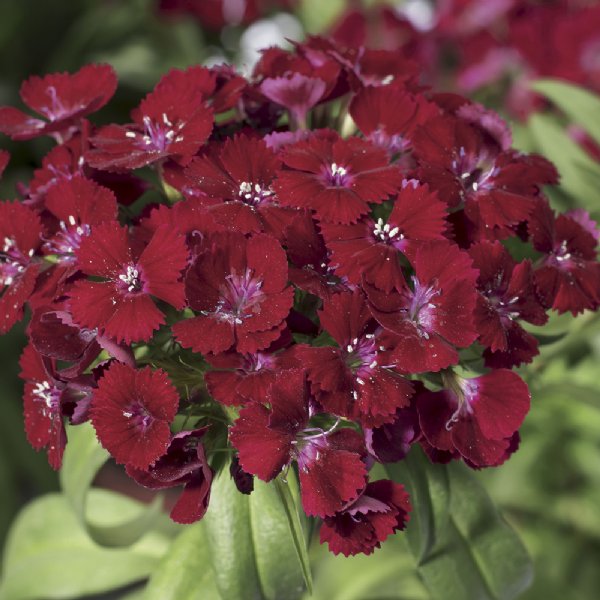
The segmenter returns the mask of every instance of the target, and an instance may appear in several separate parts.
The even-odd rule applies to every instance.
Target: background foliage
[[[66,474],[61,482],[69,497],[52,494],[28,506],[15,522],[5,553],[4,571],[19,575],[1,585],[2,598],[77,598],[100,593],[111,587],[123,587],[118,598],[176,599],[237,597],[255,584],[267,598],[299,597],[303,578],[293,568],[282,592],[279,579],[267,575],[297,560],[292,545],[275,556],[264,552],[261,539],[237,540],[236,553],[226,547],[209,554],[207,541],[239,523],[221,523],[219,514],[209,514],[206,522],[182,530],[169,524],[139,502],[105,490],[92,491],[85,506],[86,484],[76,477],[70,483]],[[600,317],[587,313],[578,319],[562,315],[545,328],[541,356],[521,371],[531,386],[533,404],[523,428],[521,449],[501,468],[475,474],[522,538],[534,561],[534,583],[520,596],[526,600],[594,599],[600,589],[600,392]],[[183,67],[234,52],[242,32],[234,29],[219,37],[190,20],[165,21],[157,17],[153,0],[81,0],[77,2],[3,0],[0,7],[0,104],[18,104],[18,86],[27,75],[75,69],[89,61],[108,61],[116,67],[121,83],[115,99],[99,115],[100,122],[124,121],[128,111],[169,67]],[[436,548],[416,549],[410,533],[396,536],[371,557],[336,558],[314,543],[310,548],[315,596],[318,600],[462,598],[454,582],[437,580],[440,570],[426,571],[435,566]],[[516,142],[524,150],[541,152],[557,164],[562,174],[562,187],[550,197],[558,209],[584,207],[600,219],[600,167],[565,134],[570,122],[584,127],[600,144],[600,100],[578,90],[546,82],[536,88],[556,104],[555,110],[533,116],[526,124],[514,125]],[[487,540],[483,532],[497,516],[476,481],[466,479],[459,468],[446,483],[419,468],[420,456],[414,456],[394,475],[408,482],[411,467],[431,479],[409,484],[432,486],[437,507],[419,507],[413,519],[437,527],[436,511],[454,510],[443,489],[454,486],[453,503],[465,495],[468,511],[435,541],[457,550],[450,574],[478,578],[481,599],[513,597],[484,572],[487,562],[499,560],[525,583],[529,576],[523,555],[502,555],[501,539]],[[0,539],[4,541],[8,528],[25,501],[59,489],[58,477],[48,468],[44,455],[36,455],[24,440],[17,360],[25,337],[18,328],[0,340],[0,487]],[[0,198],[15,198],[15,182],[26,179],[50,145],[45,139],[15,146],[3,137],[2,146],[12,152],[12,160],[0,187]],[[235,500],[244,504],[224,512],[238,519],[252,519],[253,504],[274,507],[267,514],[275,529],[285,522],[272,493],[259,487],[255,496]],[[122,531],[123,522],[145,531],[150,513],[154,528],[128,549],[117,543],[104,548],[91,541],[88,532]],[[298,15],[313,32],[333,17],[344,2],[303,1]],[[151,575],[147,591],[134,584]],[[56,555],[55,540],[60,539],[62,554]],[[55,569],[57,562],[69,570]]]

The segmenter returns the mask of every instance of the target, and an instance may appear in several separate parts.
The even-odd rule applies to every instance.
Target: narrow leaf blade
[[[210,560],[210,551],[202,522],[187,526],[174,541],[166,554],[152,575],[145,590],[144,600],[222,600],[215,583],[214,576]]]
[[[303,578],[307,589],[311,595],[313,590],[312,581],[312,573],[308,554],[307,543],[304,533],[304,529],[301,522],[297,506],[288,483],[277,478],[274,483],[278,493],[287,518],[290,531],[295,549],[301,566]],[[292,476],[290,472],[288,479]]]
[[[572,122],[580,126],[594,139],[596,143],[600,144],[600,97],[578,86],[558,80],[548,79],[541,79],[532,83],[531,88],[546,97],[567,115]]]
[[[530,584],[532,576],[531,560],[517,535],[499,514],[483,488],[464,465],[455,463],[446,466],[431,464],[420,449],[414,448],[403,462],[385,466],[390,477],[406,485],[412,497],[414,509],[407,531],[409,546],[416,560],[417,569],[433,600],[461,600],[465,598],[477,598],[483,600],[513,600]]]
[[[94,429],[89,422],[68,429],[68,441],[60,474],[60,481],[63,492],[70,503],[79,521],[93,540],[99,545],[111,547],[122,547],[132,545],[144,535],[154,524],[161,513],[162,497],[158,495],[151,504],[143,506],[136,515],[115,525],[101,526],[89,522],[86,509],[87,499],[93,480],[110,455],[98,442]]]

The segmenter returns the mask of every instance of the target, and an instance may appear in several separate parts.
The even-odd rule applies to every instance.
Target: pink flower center
[[[137,429],[144,432],[149,428],[154,421],[154,418],[139,399],[131,403],[122,414],[129,422],[132,425]]]
[[[121,292],[128,293],[139,293],[143,291],[144,284],[141,272],[138,265],[131,264],[126,267],[122,273],[118,275],[117,283],[117,287]]]
[[[386,151],[391,155],[398,154],[405,151],[411,143],[400,134],[389,134],[380,128],[369,134],[368,139],[376,146]]]
[[[563,240],[560,244],[556,245],[553,251],[546,260],[558,268],[568,268],[574,265],[575,258],[569,250],[567,241]]]
[[[220,291],[221,296],[216,308],[215,313],[218,319],[229,323],[238,325],[242,324],[243,320],[252,316],[252,314],[260,313],[260,304],[264,298],[264,294],[261,289],[263,282],[253,277],[251,269],[246,269],[243,275],[239,275],[234,272],[226,277],[225,284],[221,286]]]
[[[51,417],[58,413],[60,409],[60,401],[61,391],[59,388],[47,381],[46,381],[36,383],[36,384],[33,390],[33,400],[42,403],[42,415],[45,417]]]
[[[298,464],[299,469],[305,472],[309,470],[311,465],[319,459],[321,454],[329,445],[327,438],[327,433],[322,430],[316,430],[317,434],[312,434],[313,430],[307,429],[299,435],[298,439],[293,442],[294,447],[293,454]]]
[[[257,352],[253,354],[248,354],[244,356],[242,370],[247,373],[254,373],[263,370],[269,370],[274,368],[275,362],[273,355],[261,352]]]
[[[273,199],[274,193],[270,187],[263,187],[257,183],[253,184],[253,183],[244,181],[240,185],[238,195],[241,201],[251,206],[256,206],[270,203]]]
[[[346,347],[343,351],[345,362],[349,369],[360,378],[360,375],[369,377],[371,370],[378,366],[377,357],[377,347],[374,334],[368,334],[360,338],[354,338]]]
[[[50,85],[47,89],[47,95],[50,97],[51,105],[43,107],[39,110],[51,121],[56,121],[69,115],[74,111],[66,109],[57,94],[56,88]]]
[[[327,186],[332,187],[348,187],[351,181],[351,177],[346,168],[333,162],[329,167],[330,168],[324,170],[324,178]]]
[[[479,155],[467,154],[463,146],[461,147],[458,158],[452,161],[452,167],[454,171],[460,178],[463,189],[467,194],[491,187],[489,181],[497,172],[494,163],[493,157],[484,151]]]
[[[408,311],[409,319],[416,324],[420,334],[426,339],[430,337],[427,331],[432,325],[435,314],[436,305],[432,300],[440,294],[440,290],[436,289],[435,285],[426,286],[421,284],[417,278],[413,276],[412,279],[414,287]]]
[[[490,304],[497,312],[501,318],[512,320],[518,318],[520,313],[516,309],[515,304],[519,301],[519,297],[515,296],[507,300],[505,298],[492,293],[493,294],[487,294],[488,300]]]
[[[10,286],[15,280],[25,269],[26,265],[30,262],[30,257],[34,254],[32,249],[26,258],[17,246],[15,240],[11,238],[5,237],[0,252],[0,286]]]
[[[75,260],[74,253],[79,247],[83,238],[88,236],[92,230],[88,224],[78,224],[74,216],[70,215],[68,218],[68,226],[64,221],[60,221],[59,225],[60,229],[55,235],[53,239],[47,242],[45,246],[49,252],[59,255],[64,262],[72,262]]]
[[[175,125],[170,121],[166,113],[162,113],[162,121],[156,121],[147,115],[143,115],[144,132],[140,133],[132,131],[127,131],[125,135],[129,138],[136,140],[138,146],[142,149],[148,151],[165,152],[172,142],[181,142],[185,138],[180,133],[186,122],[179,122]]]

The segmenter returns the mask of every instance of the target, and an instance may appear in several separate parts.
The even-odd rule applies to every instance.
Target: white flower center
[[[392,240],[397,237],[401,240],[404,239],[404,235],[400,233],[400,229],[396,226],[392,228],[389,223],[384,223],[382,218],[379,218],[375,224],[373,231],[374,236],[382,241],[387,242]]]

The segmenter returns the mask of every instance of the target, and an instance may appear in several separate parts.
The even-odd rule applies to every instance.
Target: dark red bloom
[[[80,327],[73,322],[72,316],[66,309],[66,301],[49,306],[41,306],[35,309],[28,327],[28,334],[32,345],[42,355],[53,359],[73,363],[70,367],[61,370],[61,375],[69,377],[78,375],[86,369],[98,356],[101,350],[106,350],[111,357],[131,366],[135,366],[135,360],[131,349],[95,331]]]
[[[333,48],[333,43],[322,40],[322,44],[329,43],[332,47],[331,51],[345,68],[346,73],[353,89],[359,90],[367,86],[386,86],[396,82],[400,84],[411,84],[419,73],[419,65],[414,59],[405,57],[402,52],[395,50],[383,50],[364,48],[348,48],[339,53]]]
[[[83,176],[82,142],[81,136],[75,136],[66,142],[53,148],[43,157],[41,168],[36,169],[28,186],[24,188],[23,194],[26,198],[25,203],[34,208],[41,208],[46,195],[53,186],[60,181],[70,179],[75,176]]]
[[[404,182],[394,203],[394,207],[386,222],[381,217],[375,221],[370,218],[363,218],[355,225],[341,225],[322,223],[321,229],[331,255],[330,259],[337,275],[346,278],[351,284],[359,285],[363,278],[388,293],[392,288],[401,289],[405,284],[401,261],[403,254],[412,257],[422,241],[443,240],[447,224],[445,219],[447,211],[446,205],[438,199],[437,193],[430,191],[427,185],[420,185],[414,179]]]
[[[77,176],[72,178],[60,180],[50,188],[46,196],[45,203],[46,207],[58,221],[57,229],[52,236],[47,238],[44,248],[48,253],[57,255],[60,261],[66,263],[75,263],[75,255],[81,243],[82,239],[90,234],[92,227],[106,221],[114,221],[117,217],[117,200],[112,192],[88,179]]]
[[[158,228],[149,243],[141,252],[130,241],[127,229],[114,222],[107,222],[95,227],[90,235],[83,238],[76,254],[79,268],[87,275],[102,277],[104,281],[78,280],[69,293],[71,309],[75,322],[89,329],[98,329],[118,341],[130,342],[150,339],[152,332],[164,323],[164,315],[152,301],[151,296],[160,299],[177,308],[183,308],[185,301],[183,284],[180,280],[181,271],[187,265],[187,251],[183,236],[165,226]]]
[[[529,410],[530,396],[527,386],[517,374],[505,369],[500,369],[473,379],[456,378],[447,382],[448,388],[439,392],[425,392],[417,395],[417,408],[421,428],[427,442],[440,451],[458,451],[465,460],[478,467],[493,466],[503,462],[512,442],[512,438]]]
[[[295,124],[305,124],[308,111],[314,107],[322,98],[327,88],[325,81],[315,77],[308,77],[300,73],[295,73],[286,77],[265,78],[260,86],[260,90],[268,99],[286,108],[289,112]]]
[[[477,237],[485,239],[501,239],[514,235],[515,228],[522,222],[527,221],[532,212],[543,185],[557,183],[557,172],[551,163],[536,154],[527,156],[500,146],[497,138],[468,120],[449,116],[443,116],[431,120],[417,130],[413,137],[414,150],[419,164],[417,175],[421,180],[430,184],[451,207],[464,205],[466,217],[477,227]]]
[[[93,360],[100,352],[100,348],[96,343],[96,336],[94,332],[86,329],[81,329],[72,322],[71,316],[61,305],[41,307],[35,311],[29,324],[28,331],[32,346],[42,355],[53,359],[70,362],[80,360],[85,355],[91,352]]]
[[[90,139],[93,149],[86,153],[86,161],[91,166],[102,170],[124,171],[138,168],[171,157],[183,163],[188,162],[210,135],[213,125],[213,114],[205,99],[214,90],[214,76],[204,67],[191,67],[185,71],[173,70],[163,77],[154,89],[131,114],[133,123],[125,126],[111,125],[102,128]]]
[[[388,480],[379,480],[368,484],[362,494],[354,501],[337,514],[325,518],[320,530],[320,543],[327,542],[330,550],[336,555],[341,553],[345,556],[355,555],[360,553],[371,554],[390,535],[396,531],[404,529],[409,519],[409,514],[412,509],[409,496],[402,485]]]
[[[56,470],[60,468],[63,454],[67,441],[63,418],[63,410],[62,403],[66,385],[57,379],[53,361],[46,361],[35,350],[32,345],[28,345],[25,349],[20,360],[21,371],[20,376],[25,382],[24,397],[24,420],[27,439],[36,451],[46,447],[49,465]]]
[[[531,263],[527,260],[517,264],[505,248],[498,242],[484,242],[473,245],[468,251],[473,260],[473,266],[479,270],[477,285],[479,292],[475,313],[475,325],[480,335],[479,342],[488,348],[484,354],[488,366],[509,368],[531,360],[538,352],[538,344],[536,339],[522,328],[516,319],[521,319],[536,325],[543,325],[547,320],[545,309],[539,302],[535,293]]]
[[[424,243],[417,251],[412,262],[416,274],[411,277],[411,288],[407,285],[399,291],[386,293],[372,286],[366,286],[373,315],[384,328],[395,334],[392,358],[398,369],[412,373],[440,370],[458,362],[458,354],[456,349],[470,346],[478,336],[474,325],[473,314],[477,298],[475,287],[477,271],[473,269],[470,257],[455,246],[442,241]]]
[[[358,421],[365,427],[377,427],[394,419],[397,408],[408,405],[413,390],[411,384],[398,373],[387,349],[380,338],[382,331],[375,323],[362,292],[356,291],[337,294],[327,301],[319,314],[322,328],[330,334],[340,347],[311,347],[297,344],[292,350],[292,354],[307,371],[313,394],[326,411]]]
[[[402,181],[402,173],[395,167],[390,165],[385,151],[378,149],[367,141],[356,138],[341,139],[334,133],[327,136],[315,136],[308,140],[299,142],[283,151],[282,159],[287,168],[279,173],[273,185],[282,205],[313,209],[319,220],[335,223],[353,223],[369,212],[369,203],[380,203],[398,191]]]
[[[592,225],[587,221],[582,221],[581,215],[575,216],[560,215],[556,218],[550,207],[545,203],[539,202],[530,225],[532,242],[537,251],[544,253],[544,257],[536,264],[534,276],[537,291],[544,305],[561,313],[571,311],[574,315],[586,309],[596,310],[600,305],[600,264],[596,259],[598,239],[593,232]]]
[[[340,66],[337,60],[328,52],[331,48],[329,42],[320,38],[311,37],[305,44],[294,43],[295,52],[291,53],[277,47],[270,47],[262,50],[260,59],[254,67],[252,76],[254,80],[262,81],[275,79],[279,80],[278,90],[280,95],[283,91],[288,102],[280,104],[289,108],[286,104],[294,105],[300,108],[307,108],[313,94],[314,96],[321,86],[319,81],[325,84],[325,88],[318,99],[331,99],[347,91],[347,87],[340,79]],[[300,93],[298,98],[290,98],[291,88],[296,88]],[[287,78],[290,87],[282,91],[281,87]]]
[[[365,430],[365,442],[370,455],[382,463],[392,463],[402,460],[408,453],[411,446],[422,436],[413,395],[410,405],[397,410],[393,421],[376,428]],[[423,389],[421,382],[413,382],[413,387],[417,392]]]
[[[228,139],[221,145],[213,145],[202,156],[195,159],[184,171],[190,187],[183,190],[185,194],[197,196],[212,208],[210,212],[214,219],[232,231],[239,231],[243,233],[266,232],[281,239],[285,224],[289,222],[294,213],[291,209],[281,207],[277,196],[272,187],[274,177],[281,164],[274,152],[268,148],[262,139],[245,135],[237,135]]]
[[[288,268],[285,253],[275,238],[261,234],[246,238],[239,234],[214,234],[211,239],[212,247],[199,255],[186,277],[186,293],[189,306],[199,315],[175,324],[172,329],[175,337],[183,346],[202,353],[217,353],[226,351],[233,347],[240,353],[252,353],[265,348],[279,336],[293,302],[293,289],[288,286]]]
[[[179,486],[184,486],[183,490],[171,511],[170,515],[172,520],[178,523],[185,524],[193,523],[203,517],[208,507],[213,473],[207,462],[203,445],[201,439],[207,429],[198,429],[191,431],[183,431],[173,436],[164,455],[159,458],[156,463],[144,470],[130,465],[126,466],[128,475],[141,485],[150,489],[166,489]]]
[[[439,114],[439,108],[422,97],[413,95],[403,88],[393,87],[369,87],[362,88],[353,98],[348,111],[362,133],[376,146],[386,150],[391,155],[406,152],[411,146],[411,136],[419,125]]]
[[[242,409],[239,417],[230,430],[230,441],[238,451],[239,462],[243,469],[265,481],[271,481],[294,460],[298,463],[302,502],[307,515],[324,517],[334,514],[356,498],[366,483],[366,467],[356,450],[358,434],[348,430],[333,433],[317,428],[309,428],[309,404],[304,372],[297,369],[282,372],[270,389],[266,400],[268,404],[253,403]]]
[[[205,373],[205,381],[208,391],[215,400],[227,405],[240,405],[250,401],[264,402],[266,397],[268,388],[277,376],[280,370],[278,355],[273,353],[270,348],[265,351],[257,351],[252,353],[240,354],[231,352],[206,358],[214,369]]]
[[[347,282],[344,277],[339,277],[334,274],[334,269],[330,261],[328,250],[321,235],[317,229],[316,224],[308,211],[297,213],[285,232],[285,244],[287,248],[287,254],[290,261],[289,273],[290,281],[299,288],[317,296],[322,299],[329,299],[331,295],[348,289]]]
[[[42,226],[38,215],[33,211],[19,202],[1,202],[0,207],[0,333],[6,333],[23,315],[23,308],[33,291],[39,271],[39,266],[33,262],[33,256],[41,243]]]
[[[177,412],[180,397],[164,371],[147,367],[138,370],[114,361],[100,379],[93,395],[90,411],[91,419],[100,442],[111,454],[117,463],[129,465],[138,469],[146,469],[153,464],[167,451],[170,440],[170,424]]]
[[[67,439],[64,424],[64,420],[68,415],[73,423],[78,406],[87,404],[94,380],[91,376],[80,376],[81,370],[73,369],[68,374],[66,369],[58,371],[56,360],[40,355],[30,343],[25,349],[20,360],[21,371],[20,376],[25,382],[24,393],[24,417],[27,439],[35,450],[46,449],[50,466],[55,470],[60,468]]]
[[[45,135],[52,135],[60,141],[68,138],[78,127],[82,117],[98,110],[108,102],[116,90],[117,80],[115,72],[109,65],[99,64],[85,65],[74,74],[64,73],[49,74],[43,77],[32,76],[22,84],[20,91],[21,100],[34,111],[43,116],[45,120],[32,117],[13,107],[0,107],[0,131],[15,140],[26,140]]]

